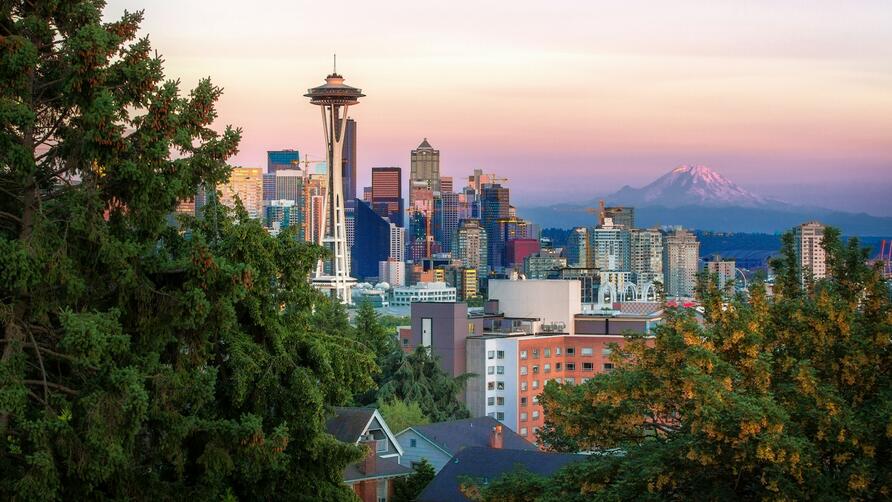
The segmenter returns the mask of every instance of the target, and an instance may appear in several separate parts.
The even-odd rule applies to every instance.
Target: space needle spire
[[[349,275],[349,250],[347,246],[346,223],[342,168],[345,131],[349,106],[359,104],[358,98],[366,96],[359,89],[344,84],[344,78],[336,71],[336,55],[333,56],[333,72],[327,76],[323,85],[309,89],[304,96],[310,98],[310,103],[320,107],[327,153],[328,179],[322,218],[319,244],[329,248],[329,255],[327,259],[319,261],[312,283],[316,288],[327,292],[342,303],[350,304],[352,300],[352,288],[356,280]]]

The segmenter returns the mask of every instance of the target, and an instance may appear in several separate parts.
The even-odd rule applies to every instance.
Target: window
[[[495,398],[491,396],[487,398],[487,405],[489,406],[493,406],[495,403]]]
[[[504,417],[504,412],[497,412],[496,415],[496,419],[502,421],[504,420],[505,416]]]
[[[575,354],[575,348],[571,347],[567,347],[569,348],[566,348],[566,353],[569,357],[570,356]]]
[[[556,363],[555,364],[555,369],[556,371],[560,371],[562,368],[562,363],[558,362]]]
[[[497,366],[496,369],[496,373],[500,375],[504,374],[504,366]]]
[[[604,363],[603,365],[603,369],[606,371],[612,371],[612,370],[614,367],[613,363]]]
[[[545,365],[544,363],[544,368],[543,368],[545,373],[549,373],[551,370],[551,365],[547,363]]]
[[[561,354],[561,348],[559,347],[555,347],[554,351],[556,356],[560,356]]]
[[[487,416],[494,418],[495,418],[495,412],[489,412],[491,413],[487,413]]]
[[[497,359],[504,359],[505,357],[505,352],[500,350],[501,351],[497,351],[497,356],[496,354]]]
[[[379,452],[387,452],[388,450],[388,441],[385,437],[385,439],[377,439],[376,442],[376,451]]]
[[[528,373],[527,367],[525,366],[521,366],[520,369],[520,375],[527,375]]]
[[[583,365],[583,371],[593,371],[593,363],[589,362],[584,362]]]
[[[534,365],[533,364],[532,369],[533,374],[538,374],[539,372],[539,367],[538,365]]]
[[[590,378],[582,378],[580,381],[581,384],[583,384],[590,380]]]
[[[568,384],[575,384],[575,379],[571,377],[566,377],[564,381]]]
[[[387,502],[388,498],[388,479],[378,479],[376,489],[377,494],[377,498],[378,502]]]
[[[526,406],[528,401],[527,398],[528,397],[521,397],[520,402],[521,406]]]
[[[540,414],[538,410],[534,410],[532,413],[532,419],[535,420],[539,418]]]
[[[533,380],[532,383],[532,387],[533,389],[537,389],[539,386],[539,381],[537,380]]]
[[[487,390],[495,390],[495,382],[488,382],[487,385]]]
[[[503,397],[497,397],[496,400],[496,405],[501,406],[503,406],[505,403],[505,398]]]
[[[581,355],[584,356],[592,356],[593,354],[593,349],[589,347],[587,348],[582,348],[581,351]]]
[[[551,352],[550,348],[545,348],[543,351],[544,358],[545,357],[551,357]]]
[[[468,323],[468,331],[469,335],[474,335],[476,330],[475,327],[474,323]]]
[[[504,390],[505,388],[505,384],[503,381],[500,381],[496,382],[496,389],[499,390]]]
[[[526,391],[527,389],[527,383],[526,381],[522,381],[520,385],[521,392],[522,391]]]
[[[559,377],[554,379],[558,384],[562,383],[562,379]]]
[[[526,427],[521,427],[520,430],[520,435],[522,436],[526,436],[528,435],[528,431]]]
[[[612,353],[612,349],[608,347],[606,347],[602,349],[602,355],[606,357],[610,356]]]
[[[527,359],[527,352],[525,349],[524,351],[520,351],[520,359],[523,360]]]
[[[495,355],[495,352],[493,351],[488,351],[487,354],[487,359],[494,359]]]
[[[536,434],[537,435],[539,431],[539,428],[538,427],[534,427],[533,430],[533,434]]]
[[[527,421],[528,417],[528,416],[527,412],[521,412],[520,415],[520,420],[523,421]]]
[[[492,375],[495,373],[495,367],[493,366],[488,366],[487,369],[487,374]]]
[[[417,446],[417,440],[415,439],[410,439],[410,447],[414,448],[415,447]]]
[[[422,318],[422,347],[431,347],[432,329],[432,318]]]
[[[532,357],[534,358],[538,358],[539,356],[539,350],[537,349],[533,349],[532,352]]]
[[[539,400],[538,399],[538,395],[537,395],[533,397],[533,404],[538,404]],[[539,414],[535,413],[536,416]]]
[[[567,364],[566,362],[566,370],[569,371],[574,371],[575,369],[575,363],[568,362]]]
[[[403,346],[408,346],[409,342],[409,339],[407,338],[403,338],[402,341]]]

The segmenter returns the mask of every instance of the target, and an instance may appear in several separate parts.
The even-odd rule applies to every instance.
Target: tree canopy
[[[354,498],[341,481],[343,466],[361,456],[360,449],[340,443],[323,431],[327,409],[373,386],[374,357],[338,328],[317,329],[310,310],[324,311],[329,305],[305,280],[322,251],[285,232],[274,238],[244,212],[210,204],[201,221],[182,216],[177,227],[167,223],[176,202],[193,196],[198,186],[213,187],[228,180],[227,158],[236,151],[241,131],[226,126],[220,134],[211,127],[221,90],[205,78],[184,97],[176,80],[165,79],[160,56],[153,55],[148,39],[136,37],[143,14],[126,12],[120,20],[103,22],[101,0],[5,1],[0,10],[0,349],[0,499],[219,499],[223,498],[334,500]]]
[[[892,494],[892,406],[890,343],[892,339],[892,308],[889,290],[877,269],[866,266],[867,255],[854,239],[844,244],[835,229],[827,229],[824,238],[830,277],[816,281],[803,280],[791,237],[785,237],[782,257],[774,264],[777,275],[773,297],[758,283],[748,296],[726,301],[713,282],[701,285],[700,296],[705,311],[701,319],[689,310],[671,310],[651,340],[633,336],[622,350],[613,350],[615,369],[577,386],[548,384],[540,398],[548,425],[541,436],[544,446],[563,451],[607,450],[610,454],[594,455],[590,461],[571,465],[546,482],[535,481],[539,500],[628,500],[687,499],[710,500],[888,499]],[[484,500],[510,500],[511,486],[520,491],[528,480],[510,477],[481,492]]]
[[[425,347],[419,347],[413,353],[403,356],[393,372],[386,376],[377,394],[379,403],[394,399],[417,403],[425,415],[432,422],[438,422],[466,418],[471,415],[459,398],[468,375],[453,377],[444,371],[435,357]]]

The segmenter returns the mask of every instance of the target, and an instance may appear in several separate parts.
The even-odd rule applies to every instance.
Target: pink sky
[[[296,148],[319,160],[323,150],[319,113],[301,94],[320,83],[331,68],[331,52],[338,52],[338,71],[368,95],[351,114],[358,122],[360,184],[367,183],[370,166],[397,165],[408,171],[409,151],[425,137],[441,152],[443,174],[461,177],[478,167],[510,177],[513,197],[519,203],[581,199],[618,189],[622,184],[641,185],[683,163],[706,164],[743,185],[788,184],[806,178],[810,183],[833,184],[841,181],[892,182],[892,3],[887,1],[645,2],[552,1],[548,2],[288,1],[110,0],[106,13],[116,17],[124,10],[147,9],[143,30],[164,58],[167,74],[189,86],[205,75],[226,90],[220,104],[220,122],[244,128],[241,152],[231,161],[240,166],[264,166],[266,149]],[[333,6],[344,9],[341,18],[332,19]]]

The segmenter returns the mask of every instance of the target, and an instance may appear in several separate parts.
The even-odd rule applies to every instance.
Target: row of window
[[[535,410],[531,412],[532,420],[537,420],[540,416],[540,412],[536,410]],[[521,412],[520,415],[520,421],[524,422],[528,420],[528,416],[527,412]]]
[[[491,412],[487,414],[487,415],[500,421],[504,421],[505,416],[503,412]]]
[[[497,405],[502,407],[505,403],[505,398],[503,397],[493,397],[491,396],[487,398],[487,405],[492,406]]]
[[[504,359],[505,357],[505,352],[501,350],[497,351],[488,351],[487,354],[487,358],[490,359]]]
[[[498,375],[504,374],[504,366],[488,366],[487,369],[487,374],[491,375],[496,374],[500,374]]]
[[[555,371],[560,371],[565,367],[567,371],[576,371],[576,363],[567,361],[566,366],[562,366],[562,363],[556,362],[554,366]],[[590,362],[583,362],[582,367],[583,371],[594,371],[594,363]],[[542,366],[542,371],[545,373],[551,373],[551,364],[547,363]],[[613,363],[604,363],[602,368],[606,371],[609,371],[613,369]],[[538,374],[540,371],[539,365],[532,365],[530,368],[533,374]],[[528,370],[527,366],[520,366],[520,375],[523,376],[528,374]]]
[[[487,390],[504,390],[505,388],[505,383],[502,381],[489,381],[491,382],[487,382]]]
[[[583,356],[593,356],[593,349],[590,347],[584,347],[580,349],[580,354]],[[548,358],[552,356],[552,348],[543,348],[542,353],[543,357]],[[565,351],[566,355],[571,356],[576,354],[576,349],[573,347],[567,347]],[[531,354],[533,359],[538,359],[540,356],[540,349],[532,349]],[[525,350],[520,351],[520,359],[524,360],[528,359],[529,353],[526,349]],[[609,356],[613,351],[609,348],[602,348],[602,356]],[[556,357],[562,355],[562,349],[559,347],[555,347],[553,352]]]
[[[525,427],[521,427],[520,430],[520,435],[523,436],[527,436],[528,434],[528,429]],[[533,435],[537,435],[539,431],[539,427],[535,427],[532,429]]]
[[[558,383],[575,384],[576,382],[575,378],[571,377],[567,377],[562,380],[559,376],[558,378],[551,379]],[[527,391],[529,387],[527,381],[520,381],[520,391]],[[539,389],[539,380],[532,380],[531,389]],[[584,383],[590,379],[588,378],[582,378],[579,383]],[[526,403],[525,398],[521,398],[521,404],[523,405]],[[549,380],[547,379],[543,381],[542,386],[544,387]],[[536,402],[535,397],[533,402]]]

